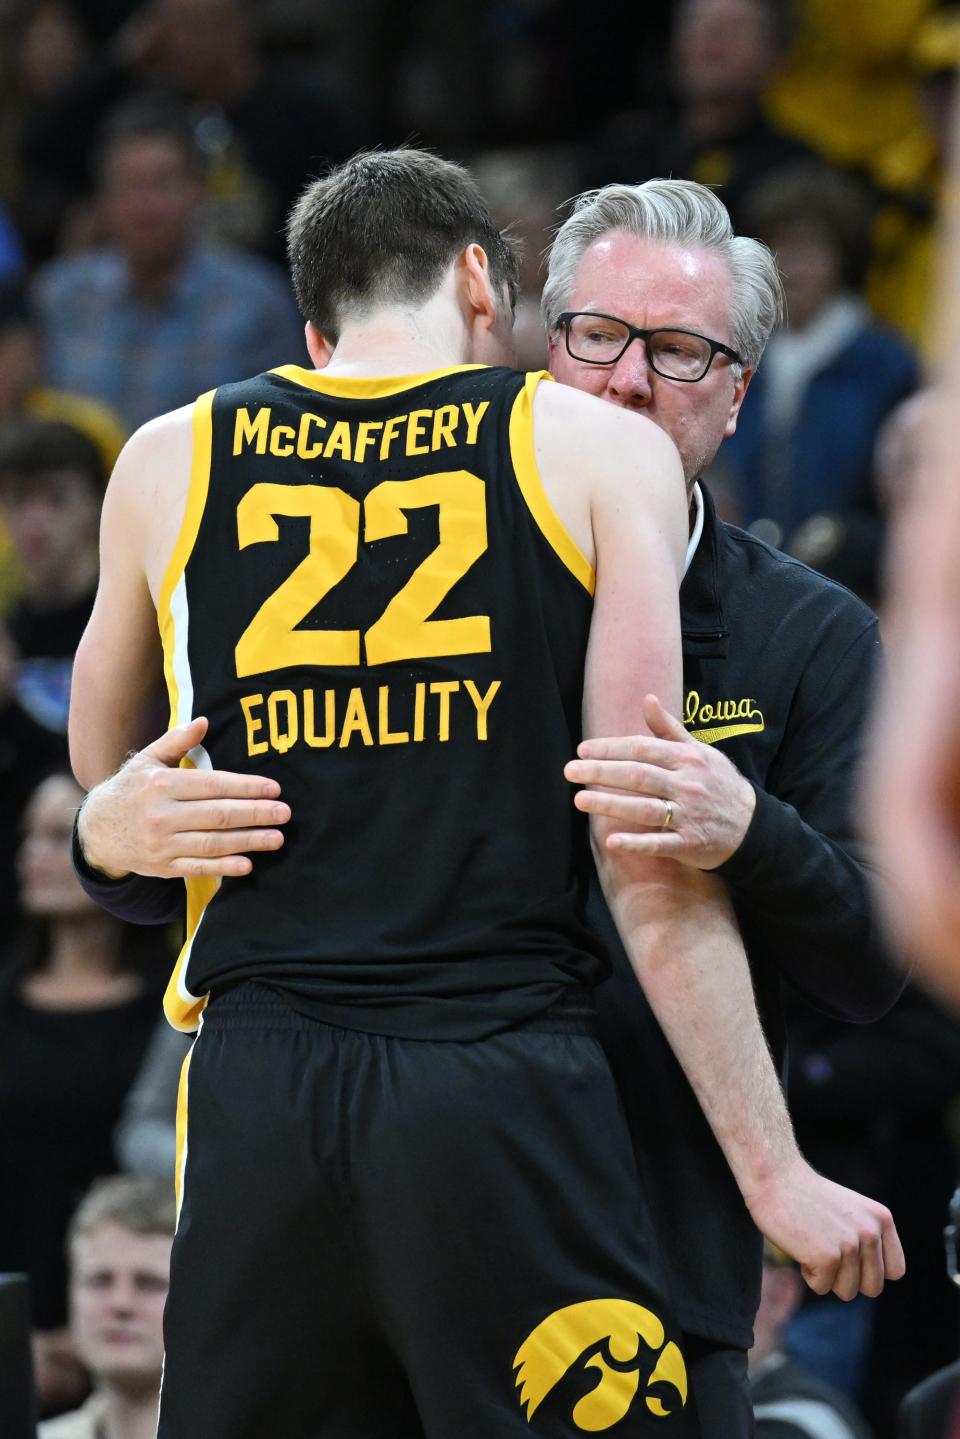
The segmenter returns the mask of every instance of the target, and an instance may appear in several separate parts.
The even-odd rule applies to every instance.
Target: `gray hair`
[[[549,254],[548,273],[541,304],[545,326],[552,332],[572,293],[580,261],[589,245],[610,231],[621,231],[659,242],[702,247],[716,251],[728,266],[732,278],[731,343],[750,369],[757,364],[773,329],[783,320],[785,304],[782,286],[772,252],[760,240],[735,236],[726,207],[709,188],[689,180],[655,179],[633,185],[613,184],[579,195],[570,214],[558,229]]]

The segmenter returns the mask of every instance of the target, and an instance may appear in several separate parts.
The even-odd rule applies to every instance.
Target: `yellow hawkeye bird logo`
[[[513,1360],[521,1406],[526,1405],[528,1423],[542,1402],[581,1357],[584,1369],[598,1369],[599,1377],[593,1388],[576,1403],[571,1415],[578,1430],[594,1433],[608,1429],[626,1416],[638,1392],[641,1378],[641,1344],[645,1345],[657,1357],[644,1388],[646,1407],[652,1414],[666,1418],[678,1405],[667,1407],[654,1388],[667,1385],[675,1391],[681,1408],[686,1402],[688,1385],[684,1360],[675,1342],[665,1343],[664,1326],[653,1312],[633,1302],[619,1299],[595,1299],[569,1305],[552,1313],[535,1328],[521,1346]]]

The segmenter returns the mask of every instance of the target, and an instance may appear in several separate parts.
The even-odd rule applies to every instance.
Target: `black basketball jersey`
[[[167,993],[167,1015],[178,1028],[194,1028],[207,994],[253,978],[281,990],[296,1007],[345,1027],[406,1036],[480,1037],[539,1013],[603,972],[594,941],[582,920],[586,833],[562,769],[579,739],[582,680],[594,574],[548,502],[537,471],[532,435],[532,395],[544,377],[475,365],[399,378],[345,379],[290,366],[205,395],[195,403],[193,470],[183,526],[163,584],[159,614],[173,724],[208,715],[209,733],[194,763],[275,776],[293,812],[281,851],[256,857],[249,877],[188,882],[188,937]]]

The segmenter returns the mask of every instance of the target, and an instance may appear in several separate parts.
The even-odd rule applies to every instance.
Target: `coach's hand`
[[[817,1174],[798,1153],[785,1168],[745,1196],[754,1222],[768,1240],[796,1261],[808,1286],[820,1295],[832,1292],[845,1301],[861,1293],[873,1297],[882,1291],[885,1280],[897,1280],[905,1273],[904,1255],[892,1216],[883,1205]]]
[[[607,847],[657,857],[672,858],[706,871],[718,867],[738,849],[750,824],[757,799],[753,787],[721,751],[690,737],[679,720],[667,712],[655,696],[646,696],[643,715],[652,734],[620,738],[593,738],[578,745],[578,758],[566,764],[564,774],[572,784],[604,787],[580,790],[574,800],[579,809],[624,822],[630,829],[608,836]]]
[[[279,800],[280,786],[276,781],[255,775],[179,767],[181,759],[204,740],[208,721],[202,717],[173,729],[147,747],[131,756],[116,773],[90,791],[79,812],[78,835],[86,862],[115,879],[132,872],[154,877],[240,876],[251,872],[250,852],[274,851],[284,843],[280,826],[290,820],[290,807]]]

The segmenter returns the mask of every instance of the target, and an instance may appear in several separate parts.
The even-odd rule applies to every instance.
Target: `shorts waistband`
[[[297,1008],[294,999],[266,984],[255,981],[243,981],[211,997],[203,1015],[203,1027],[210,1029],[254,1029],[275,1028],[291,1030],[338,1029],[353,1032],[369,1032],[346,1023],[339,1025],[334,1021],[314,1016]],[[595,1008],[589,990],[577,987],[563,993],[548,1009],[530,1018],[504,1026],[501,1033],[526,1032],[597,1035],[598,1028]]]

